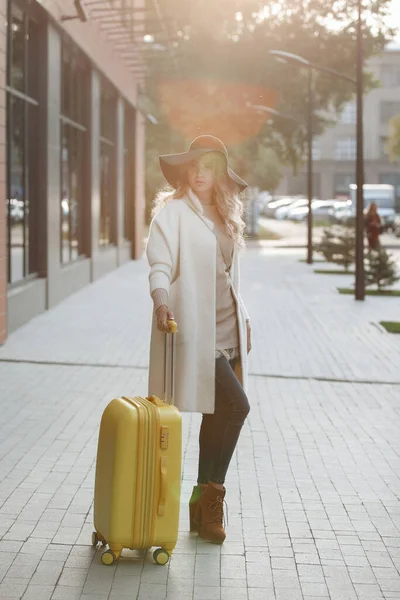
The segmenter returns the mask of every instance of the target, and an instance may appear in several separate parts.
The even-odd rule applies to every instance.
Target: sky
[[[396,41],[400,44],[400,0],[392,0],[392,5],[391,10],[392,14],[391,16],[391,20],[393,23],[397,23],[397,28],[398,32],[396,37]]]

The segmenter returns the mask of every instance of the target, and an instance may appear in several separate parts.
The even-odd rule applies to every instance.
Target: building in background
[[[98,11],[77,18],[77,3],[72,0],[0,0],[0,18],[3,25],[0,34],[0,145],[0,343],[5,341],[8,333],[77,290],[127,261],[141,255],[144,223],[144,119],[137,110],[139,85],[131,66],[135,60],[122,44],[137,52],[125,26],[126,18],[118,10],[119,3],[91,2]],[[132,0],[131,5],[139,5],[139,12],[143,10],[144,0]]]
[[[375,78],[380,81],[380,86],[366,94],[364,105],[364,128],[365,182],[371,184],[381,183],[395,185],[397,200],[397,211],[400,212],[400,171],[399,164],[390,162],[385,151],[385,144],[388,134],[388,125],[391,118],[400,112],[400,47],[389,46],[382,54],[369,60],[366,69],[374,74]],[[335,126],[327,129],[324,134],[315,140],[313,152],[314,186],[314,197],[328,199],[349,194],[349,184],[355,182],[356,138],[356,104],[355,100],[346,105]],[[288,170],[275,194],[306,194],[306,174],[305,170],[296,177]]]

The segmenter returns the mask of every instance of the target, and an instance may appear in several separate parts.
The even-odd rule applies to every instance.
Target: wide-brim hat
[[[185,164],[190,162],[206,153],[213,152],[218,152],[225,156],[227,175],[231,182],[237,186],[242,191],[247,188],[247,183],[234,172],[228,165],[228,152],[223,142],[214,136],[210,135],[201,135],[194,139],[191,143],[187,152],[175,154],[163,155],[159,157],[160,166],[164,176],[170,185],[176,189],[179,184],[180,175],[181,171],[180,167]]]

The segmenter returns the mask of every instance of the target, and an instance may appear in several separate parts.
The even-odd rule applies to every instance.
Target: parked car
[[[353,218],[353,212],[351,206],[351,201],[343,202],[339,205],[338,205],[329,211],[329,219],[334,223],[340,224],[344,224],[348,222]]]
[[[275,213],[275,218],[278,220],[283,220],[288,218],[288,215],[290,211],[296,208],[299,208],[307,205],[308,201],[306,198],[300,198],[289,204],[278,208]]]
[[[263,213],[266,217],[273,218],[276,216],[276,211],[280,208],[292,205],[297,199],[293,197],[285,197],[276,199],[269,202],[265,208],[264,213]]]
[[[331,201],[313,200],[312,205],[312,213],[314,221],[319,221],[330,220],[330,211],[335,209],[337,202],[335,201]],[[308,217],[309,210],[308,205],[290,210],[287,216],[288,219],[294,221],[306,221]]]

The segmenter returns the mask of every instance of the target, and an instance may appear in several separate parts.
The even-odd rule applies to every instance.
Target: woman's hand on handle
[[[169,333],[171,330],[169,325],[167,321],[170,320],[174,320],[174,317],[172,311],[170,311],[166,305],[161,305],[158,309],[156,313],[157,317],[157,326],[158,330],[165,333]]]

